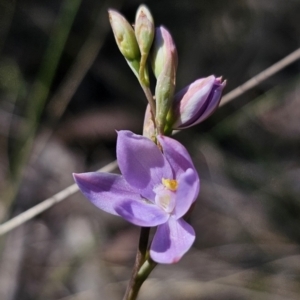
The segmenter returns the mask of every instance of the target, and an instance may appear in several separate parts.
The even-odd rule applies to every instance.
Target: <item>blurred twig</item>
[[[52,197],[45,200],[39,204],[24,212],[1,225],[0,226],[0,236],[8,232],[17,227],[53,206],[55,204],[65,199],[71,195],[78,191],[78,187],[74,184],[58,193]],[[220,105],[223,105],[236,98],[251,88],[257,85],[268,78],[272,75],[281,70],[290,64],[294,62],[300,58],[300,49],[298,49],[280,61],[276,63],[272,66],[251,79],[244,84],[225,95]],[[110,172],[117,167],[117,161],[114,161],[109,164],[98,171],[105,172]]]
[[[51,197],[45,200],[39,204],[24,212],[8,221],[0,226],[0,235],[2,235],[17,227],[22,224],[51,207],[55,204],[65,199],[73,194],[78,191],[78,185],[74,184],[70,186]],[[117,162],[115,161],[108,164],[99,170],[99,172],[112,172],[117,166]]]
[[[299,48],[284,58],[263,71],[235,89],[230,92],[223,97],[221,102],[220,104],[221,106],[238,97],[247,91],[256,86],[262,82],[286,67],[299,59],[300,59],[300,48]]]

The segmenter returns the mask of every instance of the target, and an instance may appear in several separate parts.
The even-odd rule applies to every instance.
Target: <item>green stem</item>
[[[145,280],[147,279],[151,272],[155,267],[158,264],[155,262],[149,257],[140,268],[134,281],[134,285],[133,285],[127,298],[123,299],[129,300],[133,300],[137,299],[137,296],[140,289]]]
[[[147,87],[149,87],[150,83],[149,81],[149,77],[147,65],[146,63],[147,63],[148,54],[142,54],[141,56],[139,72],[139,77],[138,77],[141,84]]]
[[[150,228],[148,227],[141,227],[141,229],[138,248],[134,265],[131,277],[126,290],[123,300],[136,299],[131,297],[133,290],[136,290],[137,279],[141,275],[139,275],[141,268],[144,263],[146,259],[147,252],[149,239]],[[142,283],[141,283],[139,287],[140,287]]]

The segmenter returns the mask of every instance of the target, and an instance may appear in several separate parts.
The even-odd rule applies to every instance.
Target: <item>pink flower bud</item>
[[[156,124],[158,129],[160,133],[164,133],[164,127],[166,123],[166,118],[171,106],[175,88],[176,78],[177,63],[178,61],[176,48],[171,35],[164,27],[160,27],[156,29],[155,39],[153,47],[152,62],[152,67],[157,80],[155,91],[156,105]]]
[[[156,30],[154,42],[152,49],[152,68],[156,78],[161,74],[167,63],[171,64],[176,72],[178,61],[178,57],[176,47],[172,37],[168,30],[162,26],[155,29]]]
[[[226,81],[222,82],[222,78],[217,78],[213,75],[206,78],[202,78],[197,80],[191,84],[186,87],[175,95],[172,108],[172,113],[173,129],[182,129],[190,127],[199,123],[203,121],[209,117],[217,108],[220,102],[223,88],[225,87]]]

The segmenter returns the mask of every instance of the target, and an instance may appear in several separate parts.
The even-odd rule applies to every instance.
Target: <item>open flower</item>
[[[94,204],[101,209],[112,214],[118,215],[137,226],[150,227],[158,226],[151,245],[150,252],[151,258],[158,263],[176,263],[188,251],[195,239],[195,233],[192,227],[182,218],[187,212],[198,196],[200,184],[198,175],[187,151],[179,142],[171,138],[163,136],[158,136],[158,141],[161,146],[162,151],[149,139],[143,136],[137,135],[129,131],[119,131],[117,142],[117,157],[120,170],[122,175],[95,172],[78,174],[74,174],[75,180],[83,194]]]

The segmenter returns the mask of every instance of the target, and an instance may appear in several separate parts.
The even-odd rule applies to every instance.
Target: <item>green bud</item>
[[[141,55],[148,55],[152,45],[155,31],[153,18],[149,10],[145,5],[141,5],[138,9],[136,14],[135,25],[134,27],[135,31],[136,38],[140,49]]]
[[[141,5],[137,11],[136,15],[135,24],[135,33],[141,54],[141,57],[139,73],[140,80],[144,85],[149,86],[149,78],[146,69],[145,71],[148,56],[153,42],[154,36],[155,31],[153,18],[149,10],[145,5]]]
[[[116,11],[112,10],[108,10],[109,18],[116,42],[121,52],[125,58],[129,61],[140,61],[140,52],[133,28],[128,22],[121,14]]]

